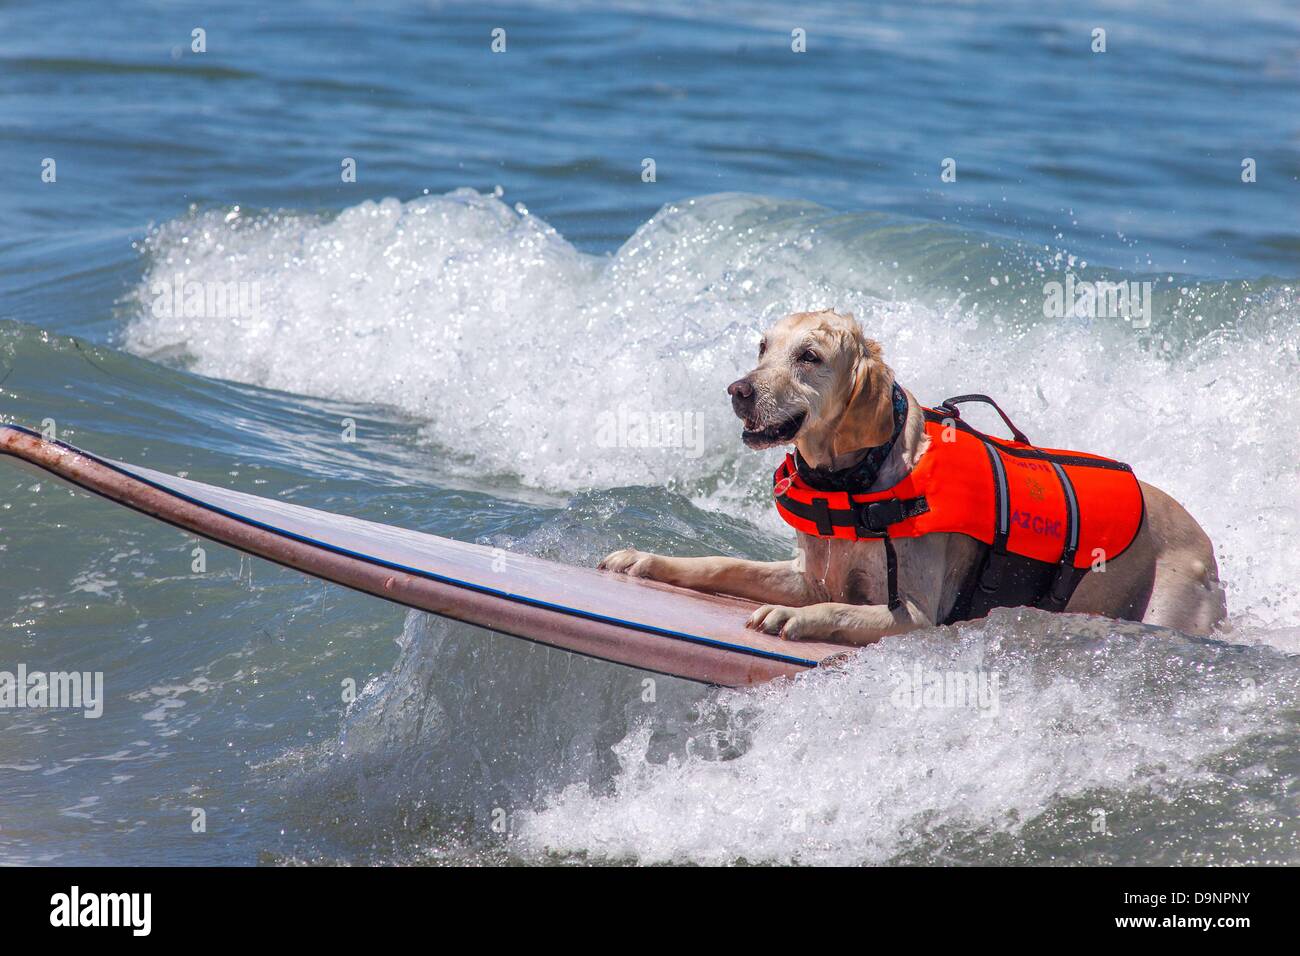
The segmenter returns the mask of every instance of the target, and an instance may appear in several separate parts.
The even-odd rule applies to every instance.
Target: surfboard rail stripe
[[[588,656],[710,684],[742,686],[796,674],[844,654],[845,648],[821,644],[799,645],[808,656],[792,654],[784,642],[738,627],[754,604],[621,577],[600,587],[626,587],[653,588],[659,601],[682,602],[690,615],[701,614],[715,630],[740,632],[730,640],[584,608],[387,559],[274,525],[159,482],[172,477],[98,456],[17,425],[0,426],[0,453],[8,454],[90,492],[185,530],[299,571],[390,601]],[[179,478],[173,481],[207,491],[214,496],[232,497],[395,533],[465,550],[486,548],[305,508]],[[582,571],[529,558],[534,565],[574,573]],[[611,595],[596,593],[607,604]]]

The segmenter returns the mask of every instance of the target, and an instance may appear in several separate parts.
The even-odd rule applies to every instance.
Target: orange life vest
[[[1008,441],[979,432],[960,418],[957,403],[981,400],[998,407],[986,396],[972,395],[948,399],[936,409],[923,408],[929,446],[909,474],[889,489],[873,492],[818,490],[799,469],[795,456],[789,455],[776,471],[774,491],[778,512],[794,529],[815,536],[848,540],[884,539],[891,609],[898,606],[896,568],[891,538],[909,538],[934,533],[963,533],[987,546],[945,623],[984,616],[992,607],[1029,605],[1062,611],[1078,583],[1098,559],[1111,560],[1127,550],[1145,517],[1141,489],[1129,465],[1089,453],[1034,447],[998,408],[1017,438]]]

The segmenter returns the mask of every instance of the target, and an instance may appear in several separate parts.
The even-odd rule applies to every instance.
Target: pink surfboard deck
[[[739,599],[710,595],[588,568],[575,567],[234,491],[97,456],[17,426],[0,426],[0,451],[46,471],[64,481],[195,534],[304,573],[413,608],[584,655],[709,684],[746,686],[793,675],[846,654],[843,646],[785,641],[743,627],[755,604]]]

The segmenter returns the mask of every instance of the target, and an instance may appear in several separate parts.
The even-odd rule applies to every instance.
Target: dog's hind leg
[[[1219,581],[1217,567],[1212,551],[1207,548],[1204,552],[1179,551],[1161,556],[1157,561],[1154,586],[1142,622],[1173,628],[1189,634],[1208,635],[1227,616],[1225,593]]]
[[[1174,499],[1155,487],[1143,483],[1147,522],[1154,546],[1154,579],[1142,622],[1169,627],[1191,634],[1208,635],[1226,616],[1226,598],[1219,580],[1213,546],[1208,536],[1191,515]]]

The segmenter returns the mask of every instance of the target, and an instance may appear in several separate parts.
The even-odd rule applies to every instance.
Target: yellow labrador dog
[[[748,620],[748,626],[791,640],[831,641],[860,646],[946,620],[980,557],[982,544],[965,534],[935,533],[897,540],[896,603],[888,607],[885,547],[880,540],[845,540],[798,533],[798,555],[791,561],[763,562],[721,557],[677,558],[624,549],[605,556],[599,567],[697,590],[737,596],[763,603]],[[758,367],[728,387],[735,413],[744,421],[743,440],[752,449],[792,443],[808,467],[833,471],[849,468],[897,435],[868,491],[890,488],[908,475],[929,446],[921,407],[905,388],[906,412],[895,403],[894,376],[877,343],[865,337],[854,316],[828,311],[792,314],[779,321],[761,340]],[[1201,635],[1209,633],[1227,615],[1212,546],[1205,532],[1179,503],[1152,485],[1139,483],[1146,510],[1134,541],[1100,573],[1086,574],[1063,610],[1158,624]]]

